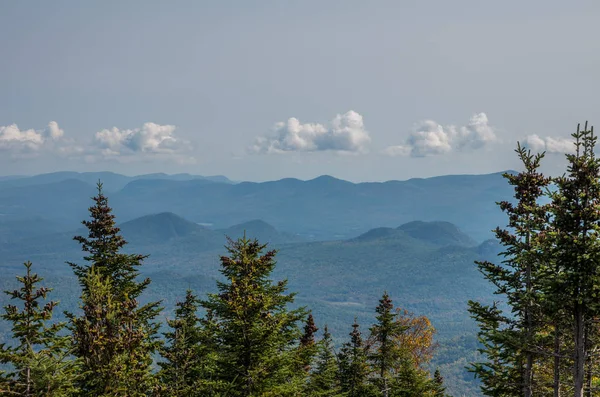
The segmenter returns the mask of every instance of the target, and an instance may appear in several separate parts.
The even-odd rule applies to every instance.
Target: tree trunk
[[[560,397],[560,341],[559,328],[557,324],[555,324],[554,348],[554,397]]]
[[[523,391],[524,397],[532,397],[533,392],[532,389],[533,378],[532,374],[533,362],[533,353],[531,352],[531,348],[533,336],[533,322],[531,310],[531,302],[532,286],[531,277],[532,269],[531,260],[526,260],[526,293],[525,322],[527,327],[526,334],[526,344],[525,348],[526,356],[526,366],[525,364]],[[526,239],[526,244],[529,248],[530,242],[530,236],[528,232]]]
[[[524,376],[524,397],[532,397],[532,374],[533,358],[531,353],[527,352],[526,360],[526,364]]]
[[[575,308],[574,340],[575,344],[574,371],[574,397],[583,397],[585,373],[585,361],[586,351],[585,347],[584,322],[585,318],[584,317],[582,305],[576,302]]]
[[[585,338],[587,349],[587,357],[586,380],[586,384],[585,393],[586,397],[592,397],[593,375],[593,369],[594,361],[593,363],[594,352],[591,345],[590,339],[591,339],[589,334],[591,331],[586,326],[586,338]]]

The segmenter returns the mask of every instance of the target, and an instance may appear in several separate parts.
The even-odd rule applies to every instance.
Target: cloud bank
[[[184,163],[192,163],[196,160],[189,154],[192,148],[190,143],[175,136],[176,127],[172,125],[161,125],[150,122],[144,123],[141,128],[133,129],[122,129],[115,127],[98,131],[86,142],[81,142],[65,136],[64,130],[60,128],[57,122],[51,121],[45,129],[39,130],[30,129],[22,130],[15,124],[0,127],[0,152],[5,151],[12,157],[24,157],[36,156],[42,153],[59,156],[65,158],[82,159],[89,162],[103,161],[107,159],[126,162],[141,160],[146,160],[153,157]]]
[[[64,132],[55,121],[51,121],[45,129],[39,130],[29,129],[25,130],[21,130],[15,123],[7,126],[0,126],[0,151],[8,151],[15,155],[23,154],[27,153],[32,154],[42,151],[51,147],[53,143],[60,141],[64,134]]]
[[[458,127],[452,125],[444,126],[432,120],[426,120],[415,124],[412,131],[403,144],[387,147],[383,152],[388,155],[393,156],[401,156],[422,157],[438,155],[442,155],[453,151],[476,150],[485,146],[498,140],[494,130],[489,124],[488,118],[485,113],[478,113],[471,117],[467,125]]]
[[[575,150],[575,145],[571,139],[563,138],[541,137],[536,134],[528,136],[525,140],[524,145],[528,148],[535,152],[560,153],[573,153]]]
[[[312,152],[321,151],[333,151],[357,153],[366,151],[371,139],[364,126],[363,117],[357,112],[351,110],[343,114],[339,114],[327,125],[316,123],[302,123],[296,118],[290,118],[285,122],[279,122],[275,124],[273,134],[269,136],[258,137],[249,149],[251,152],[258,153]]]
[[[120,129],[116,127],[109,129],[104,129],[95,133],[94,140],[94,144],[100,149],[103,154],[112,156],[127,155],[138,153],[161,154],[173,154],[184,149],[183,144],[174,134],[176,127],[173,125],[161,125],[150,122],[146,122],[141,128],[135,129]]]

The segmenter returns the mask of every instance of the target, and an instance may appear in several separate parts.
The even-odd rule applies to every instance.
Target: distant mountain
[[[353,183],[326,176],[306,181],[290,178],[262,183],[244,182],[233,184],[182,174],[173,175],[153,174],[131,177],[108,173],[56,173],[0,182],[0,214],[9,215],[15,219],[38,216],[60,225],[62,231],[74,230],[85,217],[98,178],[103,177],[110,203],[118,219],[123,222],[151,214],[171,212],[195,223],[208,224],[218,230],[253,219],[260,219],[281,231],[294,231],[307,240],[347,239],[358,236],[376,227],[394,228],[412,221],[441,221],[453,223],[461,230],[479,242],[493,237],[491,230],[504,222],[504,216],[494,202],[511,199],[513,191],[499,173],[486,175],[463,175],[378,183]],[[53,181],[65,177],[70,179]]]
[[[95,186],[98,181],[102,181],[105,189],[109,192],[113,192],[121,189],[126,186],[129,182],[142,179],[149,180],[172,180],[177,181],[204,180],[226,184],[234,183],[226,177],[221,175],[213,176],[205,176],[186,174],[177,174],[171,175],[163,173],[146,174],[134,176],[127,176],[111,172],[78,172],[64,171],[30,176],[0,177],[0,189],[5,186],[24,186],[44,184],[60,182],[70,179],[78,180]]]
[[[439,246],[459,246],[472,247],[478,245],[473,239],[464,233],[454,224],[448,222],[434,221],[430,222],[416,221],[404,224],[397,228],[381,227],[372,229],[350,241],[367,241],[390,240],[417,240]]]
[[[183,218],[170,212],[165,212],[158,214],[144,216],[124,223],[119,226],[123,234],[133,241],[138,241],[146,243],[164,243],[176,238],[186,237],[196,234],[205,234],[206,228]]]
[[[448,245],[473,246],[477,245],[477,242],[463,232],[455,225],[449,222],[444,222],[436,221],[432,222],[414,221],[401,226],[397,229],[405,232],[412,237],[418,239],[431,242],[438,245]]]

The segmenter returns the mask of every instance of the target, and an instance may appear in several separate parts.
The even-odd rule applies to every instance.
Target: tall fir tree
[[[218,364],[219,380],[231,386],[229,393],[233,396],[278,396],[299,395],[303,379],[297,371],[297,346],[301,333],[298,323],[308,314],[303,308],[291,310],[287,306],[293,303],[295,294],[286,294],[287,280],[274,282],[269,278],[276,264],[275,257],[276,251],[272,250],[263,254],[267,244],[260,244],[257,239],[249,240],[245,236],[235,241],[229,239],[227,249],[229,256],[221,256],[221,272],[226,281],[217,281],[218,293],[208,295],[208,299],[201,302],[202,306],[213,313],[216,325],[215,330],[219,353]]]
[[[370,344],[370,360],[374,375],[373,380],[381,395],[385,397],[392,396],[391,390],[397,378],[401,362],[406,356],[398,342],[398,336],[408,328],[401,325],[397,320],[397,313],[391,300],[387,292],[384,293],[376,309],[376,323],[371,327]]]
[[[583,397],[586,387],[586,364],[590,358],[590,353],[595,350],[594,341],[588,337],[594,332],[595,320],[600,315],[600,305],[597,297],[600,292],[600,221],[600,162],[596,157],[594,151],[597,139],[593,132],[593,127],[588,129],[587,122],[582,130],[578,124],[576,133],[572,134],[574,140],[575,152],[566,155],[568,163],[567,174],[554,179],[557,190],[551,194],[552,202],[551,210],[552,214],[551,253],[556,270],[549,286],[555,305],[562,309],[572,325],[571,338],[573,345],[573,379],[572,384],[574,397]]]
[[[369,381],[370,372],[371,372],[368,361],[367,348],[363,340],[359,325],[355,317],[350,336],[350,341],[343,344],[338,355],[339,367],[339,375],[342,392],[348,397],[366,397],[375,395],[375,390],[373,386]]]
[[[31,261],[24,264],[26,271],[25,275],[16,277],[22,287],[11,291],[4,291],[10,298],[19,302],[19,305],[5,305],[5,312],[0,318],[11,323],[12,336],[17,345],[8,347],[4,344],[0,345],[0,363],[10,365],[13,369],[3,376],[4,384],[1,395],[36,396],[49,396],[64,397],[73,395],[77,391],[75,384],[78,374],[77,362],[70,357],[70,338],[59,334],[66,324],[60,323],[49,324],[57,303],[53,301],[43,303],[51,289],[37,286],[43,279],[33,272]]]
[[[311,374],[309,384],[307,395],[314,397],[339,397],[343,396],[338,375],[338,365],[334,351],[333,346],[332,338],[326,325],[324,329],[323,339],[318,344],[318,352],[315,369]]]
[[[156,379],[152,372],[152,355],[159,349],[158,324],[153,321],[161,310],[159,301],[140,306],[138,299],[150,283],[149,278],[138,283],[139,269],[146,256],[119,252],[127,243],[119,233],[112,210],[99,182],[97,195],[93,197],[94,203],[89,209],[91,219],[82,222],[88,229],[88,237],[78,236],[74,237],[82,246],[87,264],[83,265],[69,263],[78,279],[82,288],[81,305],[82,315],[68,314],[75,346],[75,355],[82,360],[82,377],[79,385],[83,395],[96,396],[123,393],[130,396],[144,396],[156,387]]]
[[[476,262],[481,272],[496,288],[495,293],[504,296],[511,311],[511,315],[504,315],[496,305],[483,305],[477,302],[469,301],[469,311],[480,327],[479,338],[483,347],[480,351],[488,361],[472,364],[471,369],[482,382],[482,391],[487,395],[499,395],[532,397],[535,384],[533,366],[540,353],[538,349],[540,332],[547,322],[541,310],[544,299],[540,292],[544,281],[543,277],[545,263],[542,253],[543,237],[548,230],[548,206],[539,204],[552,180],[539,172],[540,163],[545,154],[533,154],[518,143],[516,152],[525,170],[515,175],[508,173],[503,175],[514,188],[516,204],[504,200],[498,203],[501,210],[507,214],[508,224],[506,230],[499,227],[495,230],[496,237],[505,248],[502,254],[505,258],[501,266],[487,261]]]

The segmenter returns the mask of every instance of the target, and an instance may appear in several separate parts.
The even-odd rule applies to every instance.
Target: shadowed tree
[[[338,355],[339,367],[339,375],[342,391],[346,397],[363,397],[375,395],[375,390],[372,384],[369,383],[370,368],[368,363],[367,348],[362,338],[359,325],[355,317],[350,336],[350,341],[344,343]]]
[[[325,325],[323,339],[318,344],[318,352],[315,369],[310,378],[308,392],[308,396],[321,397],[338,397],[343,396],[340,385],[338,373],[338,365],[334,351],[332,339],[327,327]]]

